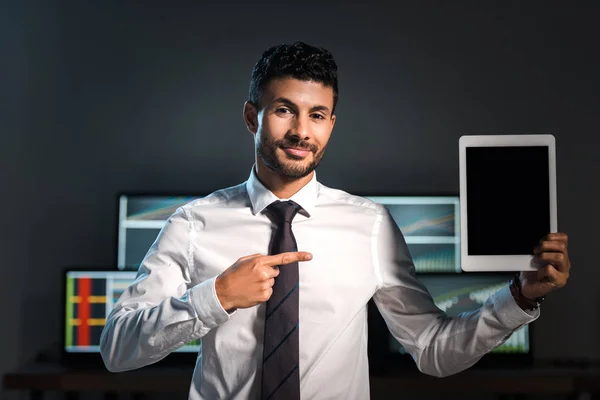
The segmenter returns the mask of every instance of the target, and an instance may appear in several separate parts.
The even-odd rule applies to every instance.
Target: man
[[[171,216],[141,264],[136,280],[122,295],[109,317],[101,338],[101,354],[110,371],[129,370],[156,362],[186,343],[199,338],[203,339],[190,390],[190,399],[365,399],[370,396],[367,351],[367,302],[373,298],[392,333],[413,357],[421,372],[441,377],[469,368],[486,353],[504,342],[515,330],[539,317],[539,299],[567,282],[570,266],[565,233],[548,234],[533,251],[541,266],[537,272],[525,273],[492,296],[478,311],[450,319],[438,309],[422,284],[416,279],[414,267],[402,235],[384,206],[319,184],[314,171],[321,160],[336,121],[335,108],[338,96],[336,64],[329,52],[300,42],[268,49],[253,69],[249,100],[244,104],[243,117],[255,142],[256,160],[247,182],[219,191],[181,207]]]

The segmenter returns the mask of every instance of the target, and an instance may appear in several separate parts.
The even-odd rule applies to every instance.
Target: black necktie
[[[299,292],[298,288],[299,284],[298,262],[280,266],[279,274],[275,279],[272,295],[266,305],[262,381],[262,400],[295,400],[300,399],[299,368],[299,329],[298,318]],[[267,207],[266,213],[275,225],[275,231],[271,240],[270,255],[286,252],[297,251],[297,245],[291,229],[291,224],[294,217],[301,207],[292,201],[276,201]]]

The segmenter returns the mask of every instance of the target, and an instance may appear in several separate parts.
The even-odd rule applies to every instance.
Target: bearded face
[[[302,80],[291,78],[281,78],[270,81],[265,87],[259,105],[246,103],[244,113],[248,129],[254,134],[258,169],[266,169],[283,178],[296,179],[304,178],[315,170],[322,159],[334,125],[336,117],[332,112],[334,104],[333,89],[319,82]]]
[[[324,154],[326,146],[320,149],[316,144],[309,143],[294,136],[289,135],[281,139],[270,138],[265,135],[257,135],[255,143],[257,155],[267,167],[280,176],[290,178],[302,178],[306,176],[316,169],[320,162]]]

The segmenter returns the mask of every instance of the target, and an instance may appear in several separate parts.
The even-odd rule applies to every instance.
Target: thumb
[[[531,283],[536,281],[541,278],[538,276],[540,271],[538,270],[536,271],[525,271],[521,272],[521,275],[520,280],[524,283]]]

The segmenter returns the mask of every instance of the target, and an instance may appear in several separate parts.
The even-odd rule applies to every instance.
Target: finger
[[[262,291],[262,297],[259,299],[263,302],[264,302],[268,301],[271,296],[272,296],[273,290],[272,288],[269,288]]]
[[[534,257],[536,262],[540,264],[545,265],[549,264],[554,266],[558,271],[563,272],[568,272],[569,268],[566,255],[564,253],[556,252],[544,252],[539,254]]]
[[[545,241],[560,241],[566,243],[564,244],[568,244],[568,236],[566,233],[562,232],[553,232],[555,233],[550,233],[543,237],[540,242]]]
[[[265,282],[275,278],[280,274],[279,267],[277,266],[269,266],[262,264],[260,264],[256,267],[258,267],[259,276],[261,281],[265,281]]]
[[[269,256],[264,256],[261,261],[263,265],[271,266],[282,265],[286,265],[291,263],[303,261],[307,261],[312,259],[312,254],[307,252],[287,252]]]
[[[263,254],[257,253],[254,254],[245,256],[238,259],[237,261],[240,262],[261,256],[263,256]]]
[[[562,273],[557,270],[551,265],[548,265],[543,268],[543,275],[546,281],[557,287],[563,287],[566,282],[566,274]]]
[[[543,252],[557,252],[567,254],[567,244],[562,241],[543,241],[534,247],[534,254],[539,254]]]
[[[277,266],[269,266],[263,265],[262,267],[264,271],[264,275],[265,279],[270,280],[277,277],[280,273],[279,267]]]

